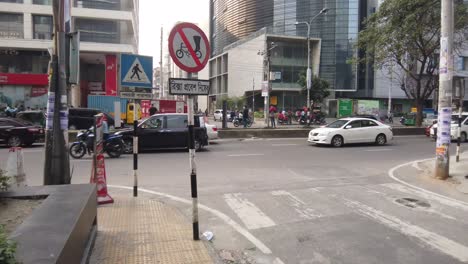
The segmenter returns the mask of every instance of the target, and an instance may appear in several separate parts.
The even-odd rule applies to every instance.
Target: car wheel
[[[126,139],[124,140],[123,153],[128,154],[132,154],[133,152],[133,140],[131,139]]]
[[[460,137],[461,141],[462,142],[466,142],[467,140],[467,134],[464,132],[462,132]]]
[[[22,145],[22,141],[20,137],[16,136],[12,136],[8,139],[7,143],[9,147],[20,147]]]
[[[386,138],[387,137],[383,134],[379,134],[376,138],[376,141],[375,141],[377,145],[385,145],[387,141]]]
[[[332,146],[337,147],[342,147],[344,143],[343,141],[343,137],[339,135],[337,135],[333,137],[331,141]]]

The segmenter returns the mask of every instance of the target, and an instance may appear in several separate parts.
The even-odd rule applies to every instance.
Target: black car
[[[181,149],[188,148],[188,116],[185,114],[157,114],[140,121],[137,132],[138,136],[139,150],[162,149]],[[208,145],[208,138],[206,128],[200,126],[200,122],[201,116],[195,116],[194,130],[195,142],[195,146],[197,150],[201,150],[204,146]],[[133,146],[133,130],[125,130],[115,133],[118,135],[122,135],[125,143],[125,153],[131,153]]]
[[[115,126],[114,124],[114,120],[109,114],[105,113],[98,109],[84,108],[70,108],[69,111],[69,129],[72,130],[79,130],[88,129],[92,126],[94,126],[94,116],[98,114],[103,113],[105,114],[108,120],[108,124],[110,128]]]
[[[21,119],[25,121],[29,122],[33,124],[41,127],[45,127],[46,121],[45,113],[43,111],[37,110],[30,110],[28,111],[22,111],[18,113],[17,112],[16,118]]]
[[[0,118],[0,144],[5,144],[10,147],[29,146],[37,142],[44,142],[44,130],[42,127],[33,125],[33,124],[23,120],[15,118]]]

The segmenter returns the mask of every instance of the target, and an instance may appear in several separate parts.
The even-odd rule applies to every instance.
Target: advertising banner
[[[115,55],[106,55],[106,61],[105,82],[105,89],[106,95],[113,96],[117,96],[117,60]]]

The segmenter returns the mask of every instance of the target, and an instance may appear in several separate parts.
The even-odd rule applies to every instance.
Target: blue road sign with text
[[[121,54],[120,80],[121,86],[132,87],[153,88],[152,80],[153,74],[153,58],[149,56],[144,56],[128,54]]]

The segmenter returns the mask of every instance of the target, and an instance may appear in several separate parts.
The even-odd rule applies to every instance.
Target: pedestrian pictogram
[[[204,68],[208,61],[210,53],[210,48],[208,40],[206,36],[200,28],[193,24],[189,23],[179,23],[171,31],[169,38],[169,52],[175,64],[184,71],[191,72],[197,72]]]
[[[152,57],[142,56],[137,55],[121,54],[121,86],[134,87],[152,88]]]

